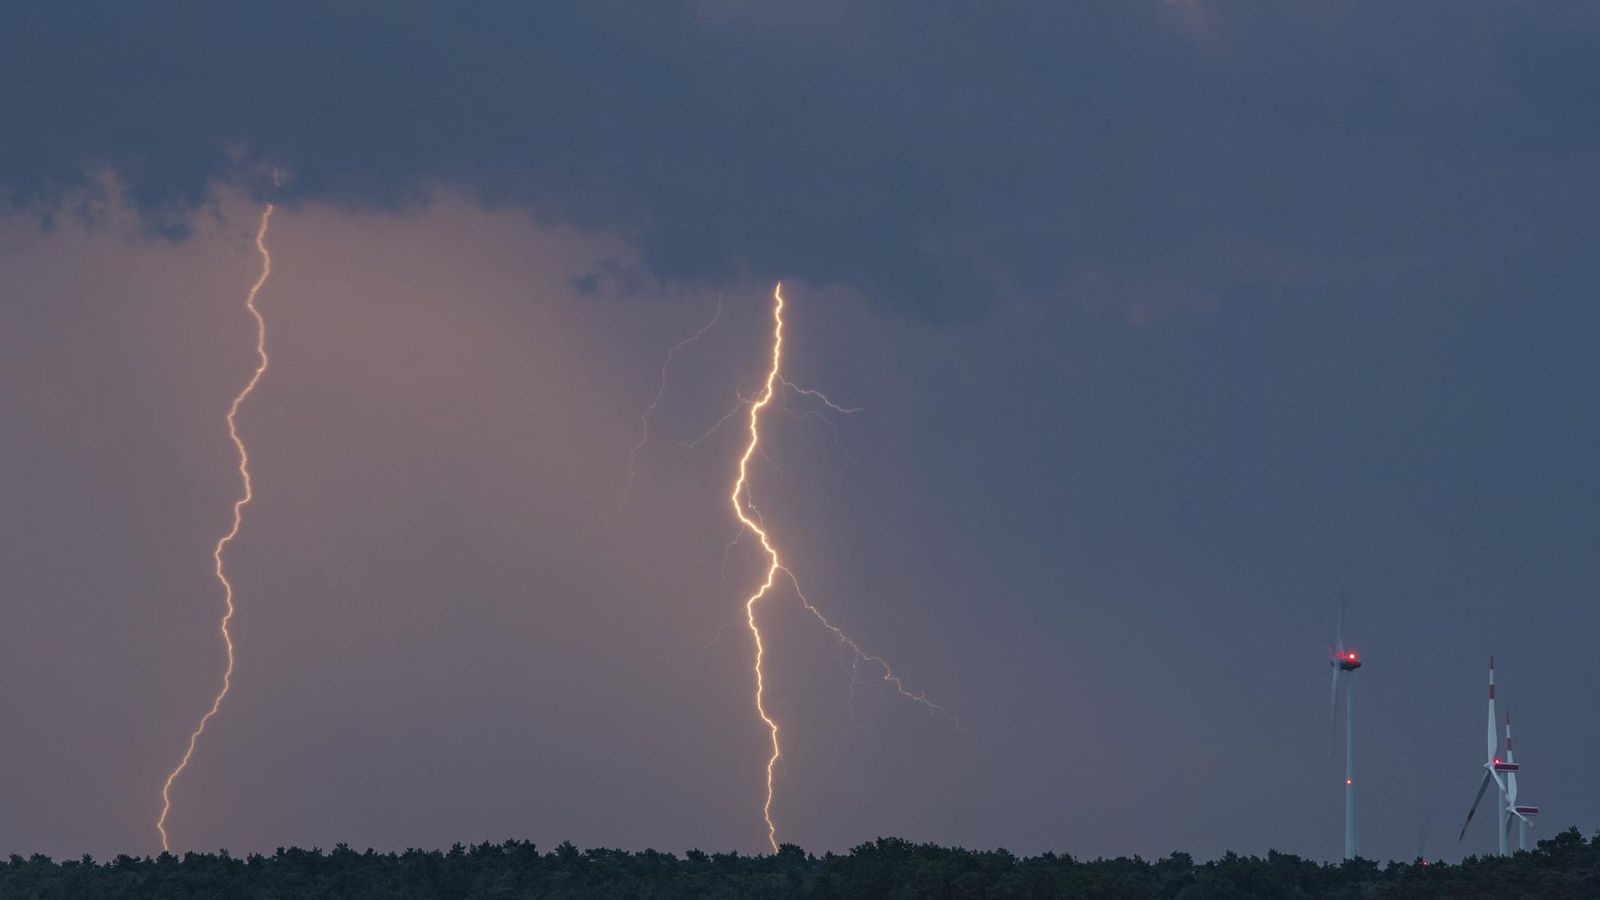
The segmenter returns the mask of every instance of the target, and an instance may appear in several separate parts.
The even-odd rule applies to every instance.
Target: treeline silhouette
[[[1004,850],[975,851],[883,838],[841,855],[812,856],[789,844],[773,855],[637,852],[602,849],[581,851],[567,842],[544,854],[528,842],[488,843],[445,851],[357,852],[341,844],[332,851],[281,849],[272,855],[189,854],[55,862],[45,856],[12,856],[0,868],[0,899],[17,900],[156,898],[163,900],[400,900],[484,900],[504,898],[997,898],[1172,898],[1176,900],[1235,898],[1376,900],[1391,898],[1600,898],[1600,834],[1588,842],[1574,827],[1510,858],[1470,858],[1458,864],[1348,862],[1327,865],[1272,851],[1265,858],[1232,854],[1201,864],[1182,852],[1154,861],[1137,858],[1082,860],[1055,854],[1020,858]]]

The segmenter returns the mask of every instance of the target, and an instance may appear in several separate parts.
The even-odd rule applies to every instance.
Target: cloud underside
[[[845,284],[916,315],[963,315],[1007,295],[1100,297],[1131,308],[1198,307],[1458,246],[1490,247],[1505,234],[1593,232],[1579,198],[1593,191],[1592,159],[1600,132],[1597,17],[1578,6],[1427,2],[1359,11],[1339,3],[1236,4],[1195,2],[942,8],[896,3],[817,5],[802,13],[713,3],[98,5],[12,7],[0,15],[0,106],[8,134],[0,153],[0,190],[13,205],[52,210],[109,168],[151,229],[177,237],[217,183],[235,183],[287,203],[311,200],[401,209],[443,185],[491,206],[522,206],[544,221],[621,234],[635,241],[651,274],[667,279],[713,279],[736,272]]]

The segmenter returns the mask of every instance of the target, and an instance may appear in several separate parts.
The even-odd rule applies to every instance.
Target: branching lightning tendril
[[[709,428],[699,436],[689,441],[679,441],[678,446],[693,449],[708,439],[719,430],[725,424],[748,406],[751,401],[736,393],[739,401],[725,413]]]
[[[842,648],[847,648],[854,656],[855,663],[868,662],[878,666],[881,672],[882,683],[892,687],[899,696],[923,706],[931,713],[944,717],[956,728],[960,728],[959,720],[946,708],[929,700],[924,692],[909,692],[884,658],[866,652],[847,634],[827,619],[817,607],[805,596],[791,571],[784,569],[805,609],[809,612],[829,631],[833,633]]]
[[[669,369],[676,353],[699,340],[717,324],[723,311],[723,300],[719,294],[714,315],[698,331],[669,348],[660,369],[657,391],[651,401],[642,412],[640,418],[640,438],[629,453],[625,485],[617,498],[619,507],[624,503],[636,480],[638,455],[649,441],[650,431],[650,418],[662,400],[667,390]]]
[[[852,414],[866,411],[863,407],[845,407],[832,401],[828,396],[819,391],[803,388],[785,379],[780,379],[780,383],[787,388],[798,394],[819,400],[833,411],[844,414]]]
[[[749,406],[754,398],[747,398],[736,392],[737,402],[720,417],[704,432],[692,440],[678,442],[678,446],[690,449],[696,448],[710,438],[728,422]],[[828,408],[838,413],[849,414],[864,412],[864,407],[845,407],[835,403],[821,392],[801,387],[780,377],[778,382],[796,394],[818,399]],[[839,446],[838,431],[833,421],[821,413],[811,409],[803,413],[796,413],[784,406],[787,412],[797,420],[816,418],[829,425],[833,433],[835,446]]]
[[[229,693],[235,664],[234,649],[229,626],[235,611],[233,587],[226,576],[223,558],[225,550],[237,536],[241,528],[243,508],[253,500],[253,487],[246,447],[238,432],[236,418],[242,404],[253,392],[268,368],[269,358],[265,348],[265,321],[254,302],[271,273],[271,258],[264,241],[274,207],[270,202],[264,209],[255,239],[255,245],[262,259],[262,270],[248,293],[245,306],[255,322],[257,366],[248,381],[232,401],[226,416],[227,429],[238,454],[238,467],[243,489],[240,498],[234,502],[231,528],[216,542],[213,550],[214,572],[223,589],[225,612],[220,622],[220,632],[226,648],[226,663],[221,688],[191,734],[181,760],[167,777],[162,788],[162,809],[156,823],[164,852],[170,850],[166,821],[171,809],[170,791],[174,783],[189,765],[199,739]]]

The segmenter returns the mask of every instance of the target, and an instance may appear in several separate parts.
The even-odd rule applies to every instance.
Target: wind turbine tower
[[[1353,673],[1362,666],[1362,662],[1357,652],[1345,646],[1343,639],[1344,604],[1341,600],[1336,638],[1335,657],[1329,662],[1333,669],[1333,678],[1330,699],[1330,712],[1335,711],[1341,678],[1344,686],[1346,752],[1345,757],[1345,803],[1344,858],[1348,860],[1356,858],[1359,851],[1356,821],[1356,792],[1354,782],[1353,705]]]

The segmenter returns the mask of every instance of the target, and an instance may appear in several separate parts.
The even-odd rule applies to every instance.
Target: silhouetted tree
[[[849,854],[810,855],[788,843],[772,855],[636,852],[599,848],[581,851],[569,842],[543,854],[532,843],[513,841],[452,846],[448,851],[358,852],[341,843],[330,852],[292,848],[238,859],[227,853],[119,857],[102,864],[87,856],[58,863],[45,856],[10,856],[0,867],[0,898],[22,900],[213,900],[512,900],[516,898],[880,898],[1120,898],[1322,900],[1545,898],[1600,898],[1600,835],[1589,841],[1571,828],[1512,858],[1470,858],[1457,865],[1392,862],[1382,867],[1366,859],[1327,865],[1272,851],[1263,858],[1229,853],[1205,864],[1180,851],[1154,862],[1137,857],[1085,861],[1052,853],[1021,859],[1004,850],[976,851],[884,838],[855,847]]]

